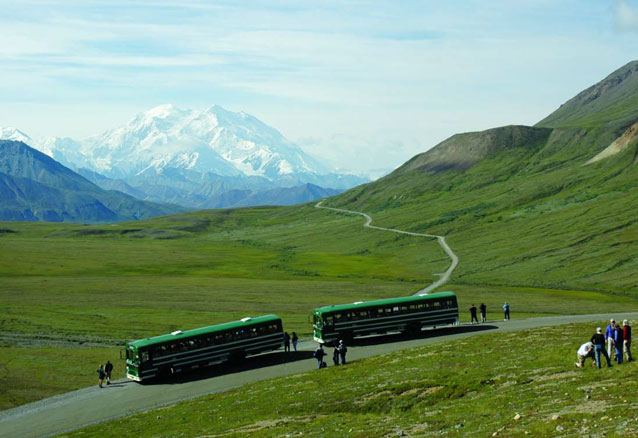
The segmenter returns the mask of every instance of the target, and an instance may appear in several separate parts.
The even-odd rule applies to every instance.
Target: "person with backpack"
[[[622,327],[617,323],[614,328],[614,335],[615,357],[615,361],[619,364],[623,364],[623,353],[624,337],[624,333]]]
[[[341,360],[341,364],[344,365],[346,364],[346,358],[347,348],[342,339],[339,342],[338,349],[337,347]]]
[[[624,349],[627,357],[627,361],[629,362],[633,360],[632,357],[630,349],[631,343],[631,327],[629,324],[628,320],[623,320],[623,331]]]
[[[110,385],[111,383],[111,376],[113,368],[113,365],[108,359],[104,369],[105,373],[106,381],[107,385]]]
[[[318,362],[318,367],[319,369],[324,367],[324,363],[323,359],[325,355],[325,351],[323,349],[323,344],[319,344],[318,348],[314,351],[313,356]]]
[[[102,384],[105,377],[105,373],[103,364],[100,364],[99,368],[97,369],[98,377],[98,384],[99,388],[103,388]]]

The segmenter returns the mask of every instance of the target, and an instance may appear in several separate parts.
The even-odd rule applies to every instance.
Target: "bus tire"
[[[343,340],[346,344],[351,344],[354,338],[353,333],[352,331],[347,331],[339,334],[339,340]]]
[[[421,328],[420,324],[416,323],[407,324],[404,334],[409,337],[416,337],[420,334],[421,330]]]

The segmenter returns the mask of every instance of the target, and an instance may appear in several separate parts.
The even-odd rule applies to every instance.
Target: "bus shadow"
[[[369,346],[376,345],[421,339],[433,338],[455,334],[480,332],[498,329],[498,326],[486,324],[476,324],[478,325],[447,326],[434,329],[428,329],[421,331],[418,335],[408,336],[400,332],[381,335],[373,335],[366,337],[358,338],[349,343],[353,346]]]
[[[299,351],[286,353],[282,351],[277,351],[248,357],[239,361],[229,361],[218,364],[185,371],[172,376],[159,377],[143,383],[148,385],[167,384],[180,384],[247,371],[287,363],[310,359],[313,355],[313,351]]]

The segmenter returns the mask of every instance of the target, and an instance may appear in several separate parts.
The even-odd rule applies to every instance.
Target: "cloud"
[[[638,5],[633,5],[626,1],[619,1],[614,4],[613,10],[616,27],[622,31],[631,31],[635,32],[638,31]]]

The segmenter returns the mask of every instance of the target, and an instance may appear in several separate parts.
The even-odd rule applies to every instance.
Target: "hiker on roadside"
[[[313,356],[318,362],[318,368],[323,368],[323,359],[325,355],[325,351],[323,349],[323,344],[319,344],[319,345],[315,351],[314,350]]]
[[[286,352],[290,352],[290,343],[291,339],[289,334],[286,331],[284,334],[284,351]]]
[[[594,345],[591,341],[583,344],[580,347],[577,351],[577,357],[578,361],[574,365],[579,368],[583,368],[587,358],[591,358],[593,363],[595,363],[595,358]]]
[[[476,322],[477,323],[479,322],[477,316],[477,309],[475,305],[473,303],[469,309],[471,316],[471,324],[473,324],[475,320]]]
[[[103,364],[100,364],[98,370],[97,368],[98,378],[98,384],[99,388],[103,388],[102,384],[105,377],[105,373]]]
[[[623,320],[623,331],[624,349],[627,357],[627,361],[629,362],[633,360],[632,357],[630,349],[631,343],[631,327],[628,322],[628,320]]]
[[[510,307],[508,303],[506,301],[503,306],[504,314],[504,321],[510,320]]]
[[[111,383],[111,376],[113,368],[113,365],[108,359],[104,369],[105,373],[106,381],[107,385],[110,385]]]
[[[480,312],[481,316],[481,322],[485,323],[486,321],[486,305],[483,303],[481,303],[479,307]]]
[[[297,348],[298,340],[299,339],[296,333],[297,332],[292,332],[292,344],[295,352],[297,352]]]
[[[340,357],[341,357],[341,364],[344,365],[346,364],[346,358],[347,348],[342,339],[341,341],[340,339],[338,349]]]
[[[335,366],[338,366],[339,364],[339,345],[338,341],[335,340],[333,344],[334,349],[333,352],[333,362]]]
[[[618,364],[622,364],[623,360],[623,349],[624,343],[623,334],[623,330],[619,324],[616,324],[614,330],[614,334],[615,356],[615,360]]]
[[[592,336],[591,341],[594,344],[595,358],[597,368],[601,368],[600,354],[603,354],[607,362],[607,367],[612,367],[611,363],[610,358],[605,349],[605,337],[602,333],[602,328],[598,327],[595,334]]]
[[[609,357],[612,357],[614,352],[614,345],[615,325],[615,321],[613,318],[610,320],[610,324],[607,327],[605,333],[605,340],[607,344],[607,352]]]

